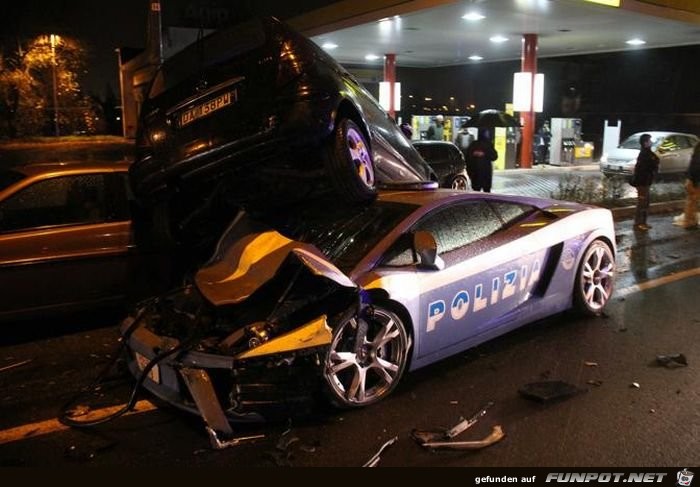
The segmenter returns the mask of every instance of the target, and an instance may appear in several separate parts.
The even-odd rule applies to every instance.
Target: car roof
[[[567,202],[542,198],[479,192],[470,192],[440,188],[439,189],[419,190],[380,190],[378,197],[378,201],[383,202],[409,204],[420,207],[427,207],[438,206],[443,203],[448,203],[452,201],[483,200],[489,200],[512,201],[531,205],[540,208],[544,208],[552,206],[581,206]]]
[[[449,141],[439,140],[417,140],[412,142],[413,145],[447,145],[456,146],[453,142]]]
[[[669,131],[642,131],[629,135],[626,139],[630,138],[639,137],[644,134],[648,134],[654,137],[665,137],[671,135],[678,135],[687,136],[695,138],[698,138],[698,136],[694,134],[681,132]]]
[[[55,162],[35,163],[13,166],[7,169],[21,173],[28,177],[32,177],[44,175],[75,174],[101,172],[127,172],[130,165],[130,161],[66,161],[62,162]]]

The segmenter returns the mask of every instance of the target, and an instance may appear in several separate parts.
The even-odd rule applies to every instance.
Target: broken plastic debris
[[[542,382],[537,382],[526,384],[517,391],[524,397],[544,403],[567,398],[585,391],[571,384],[561,381],[544,381]]]
[[[630,385],[630,387],[634,388],[638,388],[637,389],[641,387],[639,383],[637,382],[632,382]]]
[[[493,406],[494,402],[489,402],[477,412],[468,419],[461,419],[461,421],[450,429],[439,431],[425,431],[414,429],[411,434],[413,438],[423,447],[433,449],[470,450],[485,448],[501,440],[505,435],[501,426],[499,425],[494,426],[490,434],[486,437],[480,440],[457,441],[451,440],[465,431],[478,422],[480,418],[484,416],[489,408]]]
[[[601,386],[603,382],[599,380],[595,379],[591,379],[586,382],[587,384],[599,387],[600,386]]]
[[[27,364],[31,362],[32,362],[33,359],[30,359],[8,365],[1,368],[0,367],[0,372],[4,372]]]
[[[434,449],[468,450],[482,449],[489,446],[499,441],[505,437],[505,433],[504,433],[501,425],[495,425],[489,435],[481,440],[462,441],[427,442],[422,444],[423,447]]]
[[[381,455],[385,449],[392,445],[398,440],[398,436],[396,436],[391,439],[385,442],[379,449],[362,467],[374,467],[378,464],[381,459]]]
[[[687,359],[683,353],[677,353],[679,354],[667,355],[656,355],[656,361],[657,365],[666,367],[667,368],[673,368],[684,367],[688,365]]]
[[[590,367],[597,367],[598,365],[598,363],[596,362],[588,361],[584,361],[584,365]]]

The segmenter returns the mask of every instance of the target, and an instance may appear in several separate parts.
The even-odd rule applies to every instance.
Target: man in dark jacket
[[[659,158],[651,149],[652,142],[650,134],[643,134],[640,138],[640,143],[641,149],[636,161],[632,183],[637,189],[638,196],[637,203],[634,229],[640,231],[648,231],[651,227],[646,223],[648,213],[650,194],[650,188],[658,171],[659,163]]]
[[[487,129],[479,132],[479,138],[470,144],[466,151],[465,155],[468,174],[470,175],[472,187],[473,190],[478,191],[491,192],[493,169],[492,162],[498,158],[498,154],[490,140],[490,133]]]

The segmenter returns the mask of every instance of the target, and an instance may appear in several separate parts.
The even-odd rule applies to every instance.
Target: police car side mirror
[[[433,270],[440,270],[444,269],[444,262],[437,253],[437,243],[434,237],[430,232],[424,231],[416,231],[413,236],[413,245],[419,260],[418,268],[421,268]]]

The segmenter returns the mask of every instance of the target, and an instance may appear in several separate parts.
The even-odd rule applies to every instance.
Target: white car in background
[[[683,173],[687,170],[694,147],[700,140],[697,136],[692,134],[673,132],[649,131],[632,134],[616,148],[608,153],[604,153],[600,160],[600,170],[608,177],[619,175],[629,176],[633,174],[636,161],[640,148],[639,140],[642,134],[647,133],[652,136],[652,149],[660,158],[659,174]]]

